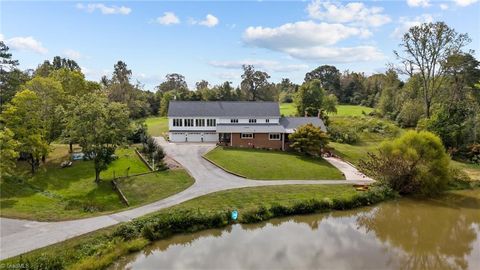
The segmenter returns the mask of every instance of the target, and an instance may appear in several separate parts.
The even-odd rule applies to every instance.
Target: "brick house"
[[[279,104],[275,102],[241,102],[219,101],[205,102],[207,101],[171,101],[169,105],[168,115],[169,133],[169,140],[172,142],[215,142],[222,145],[236,147],[260,148],[284,150],[288,147],[288,135],[294,132],[297,127],[310,123],[326,131],[326,128],[322,120],[317,117],[283,117],[280,115]]]

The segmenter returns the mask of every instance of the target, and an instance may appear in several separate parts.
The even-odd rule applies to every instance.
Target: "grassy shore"
[[[210,160],[227,170],[251,179],[276,180],[286,179],[295,180],[303,180],[308,179],[315,180],[328,179],[332,180],[339,179],[344,179],[342,173],[322,158],[313,158],[285,152],[253,149],[227,148],[218,147],[204,155]]]
[[[239,222],[248,223],[264,220],[277,216],[296,214],[304,214],[322,211],[348,209],[381,201],[390,196],[382,191],[358,192],[350,185],[286,185],[280,186],[246,188],[223,191],[203,196],[178,205],[138,219],[132,222],[97,231],[28,253],[22,256],[4,260],[4,264],[24,263],[34,266],[40,263],[73,269],[103,269],[121,256],[141,249],[152,241],[179,232],[191,232],[203,229],[225,226],[232,222],[229,217],[229,212],[234,209],[239,210]]]

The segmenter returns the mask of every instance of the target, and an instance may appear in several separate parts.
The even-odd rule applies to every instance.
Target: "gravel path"
[[[260,186],[291,184],[326,184],[365,183],[373,180],[365,177],[349,164],[338,159],[332,158],[326,158],[329,162],[343,172],[347,180],[283,180],[267,181],[251,180],[235,176],[224,171],[202,158],[202,155],[215,147],[211,144],[173,144],[167,142],[159,136],[156,141],[163,146],[167,154],[181,164],[195,178],[195,183],[185,190],[169,197],[147,205],[113,214],[77,220],[54,222],[42,222],[4,218],[0,218],[0,231],[1,235],[0,246],[0,259],[4,259],[56,243],[90,232],[136,218],[186,201],[213,192],[236,188]]]

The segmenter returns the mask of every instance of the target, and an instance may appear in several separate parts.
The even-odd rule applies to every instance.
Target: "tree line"
[[[362,105],[375,108],[374,115],[397,122],[399,126],[431,131],[439,135],[443,143],[452,154],[471,159],[480,159],[480,146],[478,142],[480,112],[480,75],[479,64],[472,51],[465,51],[465,46],[471,41],[467,34],[458,33],[443,22],[436,22],[412,27],[404,36],[398,50],[394,52],[398,60],[397,65],[391,65],[387,72],[368,75],[360,72],[340,71],[333,65],[322,65],[307,73],[302,84],[296,84],[286,77],[277,83],[272,82],[269,74],[250,65],[244,65],[240,85],[234,86],[228,81],[213,86],[206,80],[197,81],[194,89],[189,89],[184,76],[176,73],[166,75],[165,80],[152,91],[146,91],[140,81],[132,82],[132,72],[124,61],[118,61],[111,76],[103,76],[99,82],[87,81],[78,64],[73,60],[55,56],[52,61],[46,60],[34,70],[21,71],[5,43],[0,42],[0,75],[1,129],[0,140],[2,151],[2,172],[8,172],[14,163],[6,161],[21,157],[29,162],[33,173],[47,156],[50,144],[58,140],[71,144],[77,143],[97,158],[96,167],[101,168],[110,161],[106,158],[100,160],[102,156],[108,156],[133,133],[132,121],[154,115],[166,116],[170,100],[241,101],[272,101],[294,103],[299,115],[319,116],[328,121],[327,115],[335,113],[337,103]]]

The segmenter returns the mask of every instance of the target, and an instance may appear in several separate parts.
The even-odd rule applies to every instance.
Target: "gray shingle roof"
[[[280,117],[279,104],[275,102],[248,102],[212,101],[169,101],[168,117],[247,117]]]
[[[316,117],[283,117],[281,118],[280,119],[280,124],[285,128],[287,133],[290,133],[300,126],[311,123],[315,126],[320,127],[325,133],[327,130],[324,123],[320,118]]]

